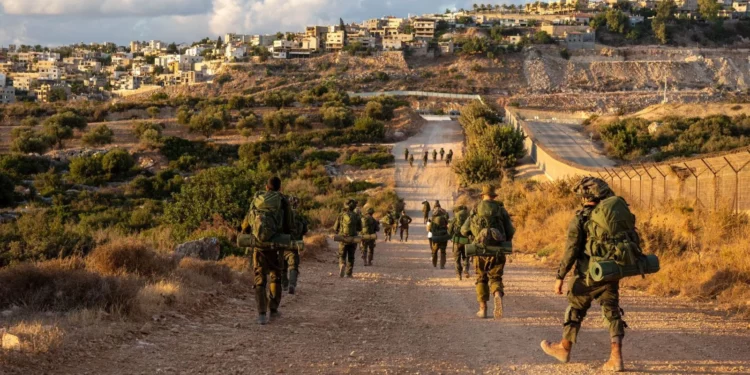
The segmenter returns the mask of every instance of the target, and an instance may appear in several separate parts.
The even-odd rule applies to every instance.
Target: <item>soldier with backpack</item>
[[[389,210],[380,221],[383,225],[384,235],[384,241],[387,242],[391,241],[391,238],[394,231],[394,227],[396,223],[395,217],[393,215]]]
[[[404,153],[405,161],[408,161],[409,159],[409,152],[408,148],[405,148]]]
[[[423,166],[427,167],[427,164],[429,156],[429,152],[425,150],[424,152],[423,159]]]
[[[413,154],[409,156],[408,160],[410,167],[413,167],[414,159],[414,158]]]
[[[409,230],[409,225],[412,221],[411,217],[407,215],[405,210],[402,210],[401,215],[398,220],[398,222],[400,226],[400,238],[401,242],[408,242]],[[406,234],[405,238],[404,239],[404,234]]]
[[[431,207],[428,201],[426,201],[426,200],[422,202],[422,211],[424,219],[424,224],[427,224],[428,222],[429,216],[430,210],[431,212]]]
[[[270,319],[281,317],[278,309],[280,304],[282,291],[281,280],[281,258],[279,248],[265,245],[276,242],[281,242],[278,238],[286,236],[289,243],[293,226],[291,208],[287,199],[281,192],[281,178],[272,176],[267,183],[265,192],[256,194],[251,203],[251,207],[242,224],[243,233],[250,231],[260,246],[252,248],[252,256],[254,272],[254,281],[259,324],[264,325],[268,323],[267,312],[270,307]],[[268,294],[266,290],[268,285]]]
[[[288,291],[291,295],[295,294],[299,272],[300,256],[298,247],[294,246],[283,251],[282,285],[284,290]],[[307,219],[298,213],[297,210],[299,203],[299,199],[295,197],[290,197],[289,202],[291,206],[292,219],[293,225],[291,239],[296,242],[301,242],[308,231],[308,223]]]
[[[427,229],[429,233],[433,267],[437,267],[438,263],[438,251],[440,254],[440,268],[444,270],[446,262],[446,255],[447,243],[450,237],[448,231],[449,214],[441,208],[439,202],[436,202]]]
[[[482,189],[482,201],[478,203],[476,207],[462,226],[461,233],[464,237],[474,236],[473,243],[482,246],[494,245],[507,241],[512,241],[515,231],[508,213],[501,202],[494,200],[497,196],[494,185],[485,185]],[[475,270],[477,274],[476,285],[476,290],[479,306],[478,317],[487,318],[487,303],[491,294],[494,301],[494,319],[502,319],[503,311],[504,288],[502,280],[506,258],[505,254],[498,253],[491,256],[477,256],[475,260]]]
[[[357,205],[356,200],[348,200],[344,209],[335,222],[333,230],[341,236],[348,237],[356,237],[362,230],[360,217],[354,211]],[[357,243],[342,243],[339,244],[339,257],[340,277],[346,277],[351,278],[353,275],[353,270],[355,255],[357,247]]]
[[[453,239],[453,254],[457,276],[459,280],[462,280],[462,272],[464,277],[468,279],[470,277],[469,272],[470,263],[468,258],[465,253],[465,244],[460,243],[461,235],[461,228],[464,222],[468,219],[469,215],[467,207],[463,205],[453,207],[454,214],[454,218],[449,221],[448,230]]]
[[[438,153],[437,150],[433,149],[432,154],[433,162],[437,163],[437,157]]]
[[[452,162],[453,156],[453,152],[451,148],[448,153],[446,157],[446,165],[449,166]]]
[[[598,301],[602,308],[603,317],[608,321],[611,343],[611,352],[609,360],[602,369],[606,371],[623,371],[622,342],[626,325],[622,318],[623,313],[619,304],[619,279],[596,282],[591,279],[590,264],[601,260],[616,259],[626,265],[635,264],[643,256],[640,249],[640,240],[635,228],[635,218],[624,199],[615,195],[605,181],[592,177],[585,177],[574,187],[574,191],[583,201],[583,208],[579,211],[569,225],[565,252],[558,270],[554,291],[561,296],[565,277],[573,268],[575,277],[571,283],[567,296],[569,306],[566,310],[562,341],[555,343],[542,341],[541,346],[545,353],[564,363],[569,361],[572,346],[576,341],[581,325],[593,301]]]
[[[376,245],[376,239],[365,239],[364,236],[372,236],[377,234],[380,230],[380,226],[377,220],[373,216],[374,212],[375,212],[373,208],[368,208],[365,215],[361,218],[361,228],[362,226],[361,234],[363,235],[362,246],[362,256],[365,266],[372,266],[372,262],[374,254],[374,250]]]
[[[439,154],[440,152],[440,160],[443,161],[444,159],[445,152],[444,148],[441,147]]]

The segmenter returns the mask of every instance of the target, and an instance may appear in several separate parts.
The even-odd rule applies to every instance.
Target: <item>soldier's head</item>
[[[276,176],[269,178],[269,179],[266,184],[266,190],[269,191],[280,191],[281,187],[281,179],[277,176]]]
[[[584,177],[573,187],[573,191],[577,196],[581,198],[584,204],[594,204],[599,202],[614,195],[614,193],[606,182],[601,179],[594,177]]]
[[[350,199],[345,204],[345,208],[349,210],[354,210],[357,206],[358,202],[356,200]]]
[[[402,210],[401,213],[402,215],[406,215],[406,211],[404,210]]]
[[[437,208],[441,208],[441,206],[439,200],[436,200],[434,204],[434,207]]]
[[[491,184],[487,184],[482,187],[482,196],[483,200],[493,200],[497,197],[496,190],[495,186]]]
[[[366,213],[369,215],[373,215],[375,212],[374,208],[371,207],[367,209]]]

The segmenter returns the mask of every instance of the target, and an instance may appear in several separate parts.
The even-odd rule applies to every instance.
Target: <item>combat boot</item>
[[[338,265],[340,266],[340,276],[342,279],[345,275],[345,265],[343,264]]]
[[[289,284],[288,293],[291,295],[295,294],[295,292],[298,276],[298,271],[294,270],[290,270],[289,280]]]
[[[257,319],[257,323],[260,325],[265,325],[269,322],[268,321],[266,314],[259,314]]]
[[[460,282],[462,279],[462,275],[461,273],[457,273],[457,278]]]
[[[479,310],[476,314],[479,318],[483,319],[487,318],[487,302],[483,301],[481,302],[479,302]]]
[[[616,342],[611,343],[611,353],[609,361],[605,363],[602,369],[605,371],[616,372],[620,372],[624,371],[624,367],[621,350],[622,348],[622,344],[621,339],[618,338]]]
[[[551,343],[544,339],[541,343],[541,347],[546,354],[557,359],[558,360],[563,363],[568,363],[570,359],[570,354],[572,346],[572,342],[562,338],[562,341],[558,343]]]
[[[502,318],[503,316],[503,297],[501,293],[499,292],[495,292],[494,295],[494,308],[493,313],[494,319],[498,320]]]
[[[278,319],[281,317],[281,313],[277,310],[271,310],[270,313],[270,320],[273,320]]]
[[[464,278],[468,280],[470,279],[470,275],[469,272],[465,272],[464,274]]]

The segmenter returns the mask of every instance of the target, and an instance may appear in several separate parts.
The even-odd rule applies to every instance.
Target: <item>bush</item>
[[[152,106],[153,107],[148,107],[146,110],[148,114],[151,118],[157,118],[159,115],[161,111],[158,107]]]
[[[51,169],[45,173],[41,173],[36,175],[34,179],[34,186],[39,194],[43,196],[48,197],[62,192],[64,188],[64,185],[61,174],[56,172],[54,169]]]
[[[232,271],[227,265],[215,262],[186,257],[181,260],[178,267],[182,270],[189,270],[223,284],[232,284],[234,277]]]
[[[275,132],[278,134],[283,134],[286,130],[289,127],[293,124],[296,118],[295,114],[289,111],[283,110],[279,110],[269,115],[264,117],[263,120],[264,125],[269,132]]]
[[[369,117],[358,118],[354,125],[354,130],[365,134],[373,139],[382,139],[385,134],[385,125],[381,122]]]
[[[386,166],[395,162],[395,159],[393,155],[389,153],[381,153],[381,152],[369,154],[361,153],[357,152],[350,156],[348,160],[345,163],[345,164],[359,167],[363,169],[377,169]]]
[[[483,182],[497,180],[501,177],[501,173],[496,162],[490,157],[476,153],[469,153],[464,159],[460,160],[454,164],[453,169],[460,177],[462,185],[466,186]]]
[[[224,74],[218,75],[214,80],[214,82],[220,85],[223,85],[232,81],[233,79],[231,75],[232,74],[225,73]]]
[[[57,143],[58,148],[62,148],[64,140],[72,138],[74,130],[82,130],[86,128],[87,122],[85,118],[72,112],[69,111],[54,115],[44,121],[43,125],[45,133],[52,143]]]
[[[113,138],[114,134],[112,130],[107,126],[102,124],[85,134],[82,138],[83,144],[90,146],[100,146],[109,144],[113,142]]]
[[[112,313],[130,314],[137,311],[136,297],[139,289],[138,283],[134,279],[102,276],[84,269],[73,262],[50,261],[38,264],[22,264],[0,270],[0,309],[8,309],[14,306],[22,306],[37,311],[64,312],[85,309],[103,310]]]
[[[103,170],[111,176],[124,176],[130,173],[135,165],[135,160],[129,152],[123,149],[113,149],[106,153],[101,160]]]
[[[44,172],[52,167],[52,163],[49,158],[37,156],[30,156],[18,154],[2,154],[0,157],[0,172],[4,173],[13,178],[18,179],[24,179],[36,174]]]
[[[214,132],[224,129],[226,126],[226,119],[228,115],[224,110],[216,108],[207,108],[197,114],[192,116],[188,125],[191,132],[203,134],[208,140]]]
[[[136,123],[133,129],[133,133],[138,139],[142,139],[145,133],[149,131],[155,131],[160,137],[166,125],[160,123],[144,121]]]
[[[324,124],[330,127],[338,129],[342,129],[348,127],[352,125],[354,121],[353,114],[350,109],[345,107],[335,106],[327,107],[321,109],[320,113],[322,117]]]
[[[54,142],[52,139],[45,135],[28,128],[17,128],[12,130],[12,137],[11,150],[15,152],[26,153],[33,153],[42,154],[46,153]]]
[[[73,158],[70,163],[69,167],[70,171],[69,176],[72,181],[79,184],[90,185],[97,185],[107,181],[106,177],[104,175],[104,170],[102,166],[101,157],[97,156],[89,157],[83,156],[81,157]]]
[[[122,240],[120,241],[97,247],[86,259],[87,268],[93,270],[102,275],[116,276],[120,275],[131,274],[147,277],[167,276],[174,269],[176,265],[171,258],[161,256],[148,247],[144,244],[133,240]]]
[[[7,207],[13,205],[15,201],[14,194],[15,185],[13,181],[7,175],[0,173],[0,207]]]

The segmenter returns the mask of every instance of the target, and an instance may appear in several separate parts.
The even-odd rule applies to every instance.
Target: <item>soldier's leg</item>
[[[356,252],[357,247],[355,243],[354,245],[349,245],[347,251],[347,263],[346,276],[351,277],[353,273],[353,270]]]
[[[400,241],[404,242],[403,241],[404,230],[402,227],[400,230]]]
[[[289,277],[290,268],[289,259],[292,255],[290,250],[284,250],[283,253],[281,267],[282,265],[281,278],[282,286],[284,290],[287,290],[290,284]]]
[[[438,250],[439,244],[438,244],[434,242],[430,241],[430,245],[432,258],[431,258],[433,266],[433,267],[437,267],[438,255]]]
[[[619,304],[619,282],[616,282],[607,284],[599,294],[595,296],[602,308],[603,315],[609,324],[609,331],[612,342],[619,342],[624,337],[626,324],[623,320],[621,310]]]
[[[346,245],[340,242],[339,247],[339,253],[338,251],[339,261],[340,277],[344,277],[345,276],[346,256]]]
[[[288,255],[286,264],[288,265],[289,271],[289,281],[288,279],[290,290],[290,295],[296,287],[299,273],[299,265],[300,259],[298,250],[291,250]]]
[[[461,276],[463,272],[463,262],[462,249],[462,245],[458,245],[454,244],[453,249],[453,253],[455,268],[456,272],[458,276]]]
[[[504,267],[506,263],[506,255],[501,255],[496,257],[492,257],[492,263],[488,272],[490,292],[493,296],[497,292],[499,292],[501,296],[504,296],[504,285],[502,280],[504,272]]]
[[[282,296],[281,269],[282,269],[278,250],[270,253],[275,255],[268,256],[269,276],[269,305],[272,316],[277,313],[278,308],[279,308]]]
[[[376,246],[375,240],[370,243],[368,254],[368,264],[372,265],[372,263],[374,256],[374,250]]]
[[[488,272],[492,262],[491,263],[492,257],[475,257],[476,287],[477,300],[481,303],[486,303],[489,299],[489,277]]]
[[[567,340],[575,344],[582,323],[591,305],[593,299],[590,288],[586,285],[583,279],[575,278],[568,292],[568,299],[569,305],[565,313],[565,317],[563,335],[563,339]]]
[[[409,228],[405,228],[405,232],[406,236],[405,237],[405,241],[408,242],[409,232]]]
[[[266,291],[267,283],[267,272],[268,266],[264,254],[261,250],[257,249],[253,251],[253,259],[254,281],[257,311],[259,315],[265,316],[268,309],[268,303]],[[261,324],[265,324],[263,321]]]
[[[440,256],[440,268],[444,270],[446,263],[446,258],[447,242],[445,242],[439,244]]]
[[[470,257],[466,256],[465,249],[465,245],[459,245],[460,254],[462,258],[465,263],[464,268],[464,273],[466,278],[470,277],[470,272],[469,274],[470,266]]]

